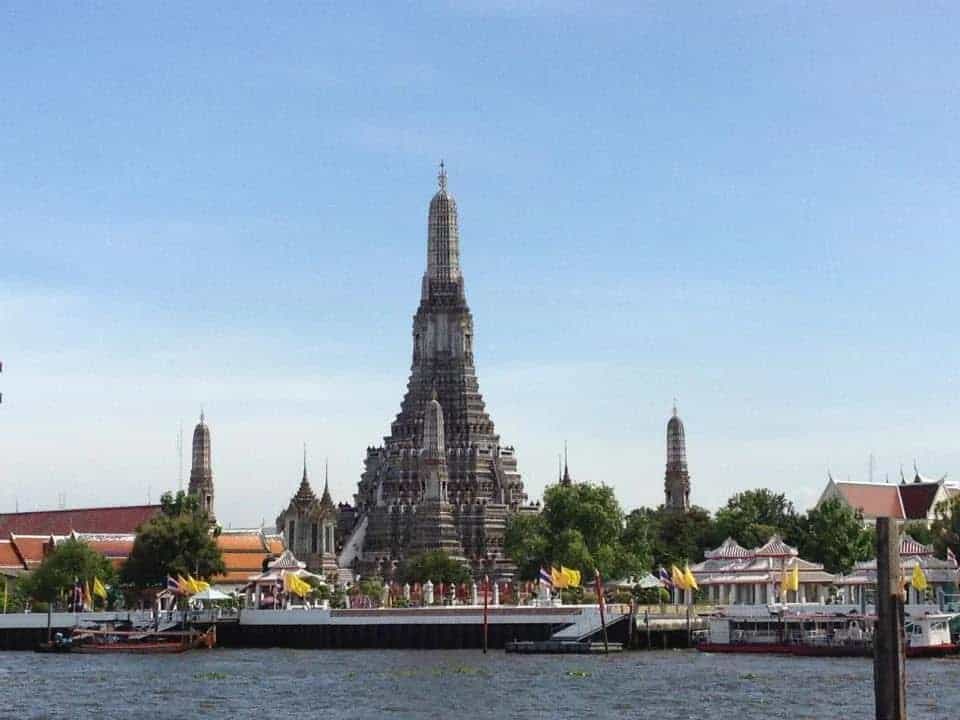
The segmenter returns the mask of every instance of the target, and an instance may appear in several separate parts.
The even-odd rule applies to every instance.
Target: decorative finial
[[[324,488],[324,493],[329,495],[329,459],[325,457],[325,470],[324,477],[325,475]]]
[[[439,189],[445,192],[447,188],[447,176],[444,161],[441,159],[439,166],[439,172],[438,177]]]
[[[307,447],[305,441],[303,444],[303,478],[306,479],[307,477]]]
[[[204,411],[203,407],[201,407],[200,420],[200,424],[204,424],[205,418]]]
[[[673,417],[678,417],[677,400],[676,395],[673,399],[673,406],[672,411]]]

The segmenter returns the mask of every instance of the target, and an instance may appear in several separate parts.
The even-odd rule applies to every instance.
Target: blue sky
[[[139,502],[177,485],[177,423],[188,438],[202,405],[212,425],[219,516],[234,527],[272,521],[296,488],[303,441],[307,441],[316,479],[328,455],[334,496],[346,501],[356,487],[366,446],[379,442],[399,408],[410,363],[410,328],[425,260],[426,211],[441,156],[460,206],[462,247],[481,387],[504,442],[514,445],[532,498],[555,478],[557,454],[566,438],[574,477],[613,484],[626,508],[659,503],[662,496],[665,424],[675,395],[686,423],[694,502],[713,509],[738,490],[765,485],[786,493],[802,508],[816,501],[829,467],[837,477],[864,479],[873,452],[879,478],[917,460],[925,473],[959,475],[956,301],[960,102],[960,13],[948,2],[904,10],[893,3],[643,4],[450,0],[417,4],[281,5],[226,4],[0,3],[0,392],[0,511],[54,507],[63,492],[68,505]]]

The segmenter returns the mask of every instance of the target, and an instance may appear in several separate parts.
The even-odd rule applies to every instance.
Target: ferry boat
[[[873,657],[873,632],[876,619],[873,609],[847,605],[802,604],[758,606],[728,606],[709,618],[707,638],[697,645],[699,651],[711,653],[751,653],[827,657]],[[906,651],[908,657],[938,657],[958,653],[960,646],[951,639],[950,622],[957,614],[944,612],[932,605],[910,605],[905,608]]]
[[[181,653],[191,649],[202,648],[212,648],[216,643],[216,628],[212,625],[206,632],[192,630],[188,631],[154,632],[89,629],[80,629],[67,635],[58,632],[50,642],[42,643],[35,649],[39,652],[50,653],[102,654],[112,653],[131,654],[162,654]]]

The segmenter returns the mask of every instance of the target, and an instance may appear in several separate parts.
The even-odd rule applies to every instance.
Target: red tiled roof
[[[939,483],[912,483],[898,486],[902,502],[904,514],[907,519],[927,519],[939,488]]]
[[[137,527],[160,512],[160,505],[138,505],[132,506],[74,509],[0,514],[0,535],[11,533],[30,535],[41,535],[45,534],[66,535],[73,531],[88,533],[134,533]]]
[[[851,507],[861,510],[864,515],[869,518],[884,517],[903,519],[899,488],[897,485],[837,482],[836,487]]]
[[[5,569],[17,569],[24,570],[28,569],[18,554],[14,545],[10,539],[4,539],[0,541],[0,568]]]
[[[41,564],[44,558],[45,552],[45,547],[50,541],[50,536],[26,535],[18,535],[11,533],[10,538],[12,542],[16,547],[17,552],[23,559],[29,569],[33,569]]]
[[[126,560],[132,551],[134,543],[134,537],[124,538],[111,538],[105,539],[81,537],[78,539],[85,543],[92,549],[102,554],[109,559],[117,559]]]

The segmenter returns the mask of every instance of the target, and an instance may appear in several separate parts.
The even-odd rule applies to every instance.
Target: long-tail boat
[[[91,629],[79,629],[69,636],[59,636],[37,647],[37,652],[54,653],[101,654],[108,653],[141,654],[164,654],[181,653],[191,649],[212,648],[216,645],[216,628],[212,625],[207,631],[201,632],[196,630],[156,632],[146,631],[126,631]]]

